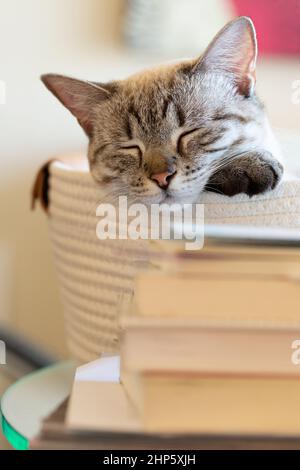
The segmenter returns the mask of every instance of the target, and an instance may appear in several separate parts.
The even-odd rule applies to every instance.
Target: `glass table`
[[[70,393],[76,366],[73,361],[67,361],[50,366],[31,373],[17,381],[6,390],[1,399],[1,408],[2,429],[6,438],[13,447],[18,450],[24,450],[29,449],[30,440],[39,432],[41,421],[53,411]]]

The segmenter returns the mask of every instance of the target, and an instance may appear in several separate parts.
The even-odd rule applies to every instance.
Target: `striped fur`
[[[279,161],[280,156],[263,107],[254,91],[256,58],[257,54],[255,31],[250,19],[242,17],[228,24],[216,37],[200,59],[183,61],[158,67],[138,73],[125,80],[104,85],[80,81],[56,75],[47,75],[43,77],[44,84],[72,111],[90,138],[88,155],[91,173],[96,181],[107,186],[107,193],[114,196],[127,195],[134,201],[142,201],[146,203],[177,202],[194,202],[204,189],[231,195],[241,192],[251,195],[273,189],[280,179],[283,171]],[[166,191],[150,178],[154,174],[170,171],[177,171]]]

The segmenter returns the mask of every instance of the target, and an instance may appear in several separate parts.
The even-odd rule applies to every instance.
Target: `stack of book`
[[[254,243],[249,239],[231,240],[225,237],[222,241],[211,238],[201,251],[185,252],[182,242],[158,242],[161,252],[154,263],[154,269],[139,275],[136,281],[134,307],[123,320],[123,329],[121,355],[121,379],[130,400],[140,416],[142,427],[146,432],[257,435],[300,435],[300,254],[299,245],[283,240],[263,239]]]
[[[197,251],[186,252],[184,242],[168,241],[153,241],[156,248],[152,269],[140,274],[136,280],[134,302],[122,317],[121,356],[104,356],[77,369],[69,401],[45,421],[40,433],[31,444],[31,448],[155,449],[276,448],[299,448],[300,434],[300,232],[290,232],[214,227],[206,234],[204,249]]]

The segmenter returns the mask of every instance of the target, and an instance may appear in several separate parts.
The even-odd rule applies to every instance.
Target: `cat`
[[[190,203],[196,201],[203,190],[208,190],[231,196],[243,192],[250,196],[274,189],[284,173],[280,154],[263,106],[255,92],[255,72],[257,53],[256,29],[249,17],[239,17],[227,24],[217,35],[200,58],[180,61],[137,73],[124,80],[103,83],[89,82],[54,74],[44,74],[41,78],[46,87],[75,115],[89,139],[88,157],[91,174],[98,183],[115,194],[126,195],[134,202],[155,203],[169,202]]]

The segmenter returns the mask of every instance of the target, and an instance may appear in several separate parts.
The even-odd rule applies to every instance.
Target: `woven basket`
[[[102,351],[111,352],[118,352],[119,314],[124,302],[128,302],[132,295],[133,279],[138,270],[145,266],[148,258],[147,242],[124,240],[99,240],[96,235],[96,225],[99,220],[96,216],[96,209],[103,197],[99,188],[92,179],[89,173],[85,171],[77,171],[60,162],[53,162],[50,167],[49,218],[49,225],[61,292],[64,305],[66,334],[69,351],[73,357],[82,362],[87,362],[99,357]]]
[[[57,161],[53,161],[49,168],[50,179],[49,183],[49,224],[64,307],[67,342],[71,355],[83,363],[98,358],[102,351],[113,352],[119,351],[119,319],[123,304],[128,302],[132,297],[134,276],[149,260],[150,247],[147,241],[113,240],[99,240],[96,235],[96,227],[99,220],[96,216],[96,209],[104,197],[98,185],[94,182],[87,169],[74,170],[74,166]],[[205,223],[234,224],[300,228],[300,179],[289,182],[283,183],[276,191],[249,199],[246,195],[230,198],[210,193],[204,194],[201,201],[205,204]]]

